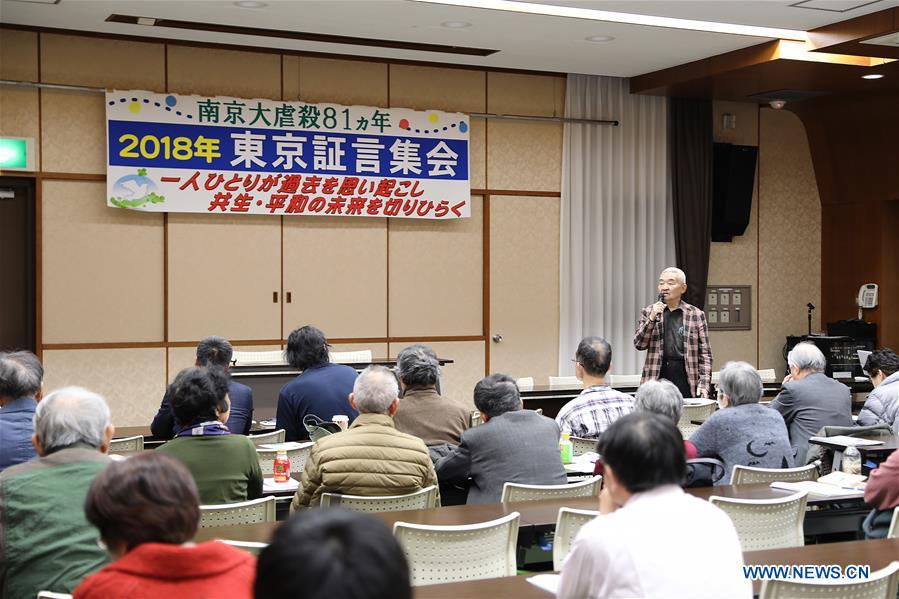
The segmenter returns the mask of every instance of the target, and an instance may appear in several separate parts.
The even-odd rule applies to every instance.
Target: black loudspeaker
[[[721,143],[715,143],[713,157],[712,233],[712,241],[721,242],[731,242],[734,235],[743,235],[748,225],[750,217],[758,148],[754,146],[744,146]]]

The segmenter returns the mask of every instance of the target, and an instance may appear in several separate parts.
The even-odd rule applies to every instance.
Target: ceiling
[[[455,6],[404,0],[294,0],[267,0],[264,8],[242,8],[229,1],[145,1],[49,0],[0,0],[0,22],[8,24],[324,53],[568,73],[580,73],[632,77],[752,46],[774,39],[767,37],[718,33]],[[899,0],[850,0],[650,1],[585,1],[543,1],[551,5],[768,27],[807,30],[899,6]],[[111,14],[311,33],[416,42],[499,50],[488,57],[439,52],[291,39],[267,36],[105,22]],[[468,27],[453,29],[440,25],[451,20],[472,24]],[[603,43],[585,41],[588,36],[611,36],[616,39]]]

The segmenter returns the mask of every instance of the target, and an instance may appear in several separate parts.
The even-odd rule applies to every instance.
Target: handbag
[[[324,420],[313,414],[307,414],[303,419],[303,424],[312,441],[317,441],[322,438],[335,433],[341,432],[340,426],[336,423]]]
[[[688,488],[712,486],[724,476],[726,469],[723,462],[719,460],[710,458],[696,458],[698,459],[687,460],[685,481],[683,487]]]

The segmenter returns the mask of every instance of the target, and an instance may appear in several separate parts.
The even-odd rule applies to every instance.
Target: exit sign
[[[34,171],[34,138],[7,137],[0,137],[0,170]]]

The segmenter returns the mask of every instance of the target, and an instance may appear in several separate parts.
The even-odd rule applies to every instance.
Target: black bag
[[[698,459],[687,460],[686,474],[684,486],[686,488],[703,487],[712,486],[720,481],[723,477],[726,471],[724,464],[720,460],[708,458],[696,458]]]

